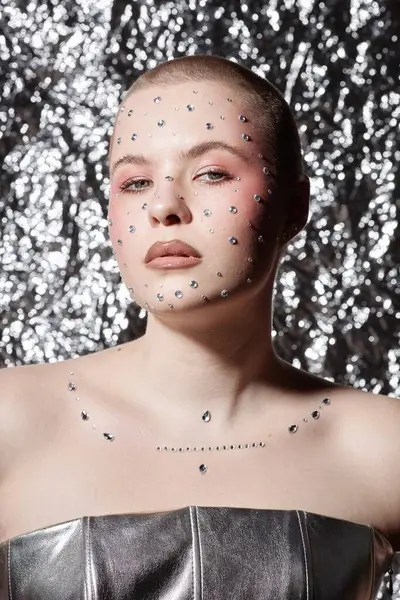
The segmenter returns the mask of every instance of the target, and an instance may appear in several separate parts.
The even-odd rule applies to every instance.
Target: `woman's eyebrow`
[[[197,144],[187,150],[181,150],[177,152],[177,158],[178,162],[182,162],[185,158],[196,158],[204,154],[209,151],[216,149],[223,149],[247,162],[251,160],[250,156],[240,148],[232,145],[224,141],[213,140]],[[112,176],[120,166],[129,164],[142,165],[147,165],[153,162],[142,154],[135,155],[131,154],[127,154],[113,163],[111,170]]]

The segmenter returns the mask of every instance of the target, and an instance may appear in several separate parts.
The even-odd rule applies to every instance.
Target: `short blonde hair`
[[[194,55],[182,57],[161,63],[143,74],[130,86],[125,95],[124,101],[136,91],[155,85],[159,86],[198,81],[214,81],[227,84],[231,90],[242,90],[243,114],[247,112],[252,123],[256,130],[263,132],[264,140],[263,151],[272,174],[276,177],[278,185],[290,186],[298,181],[304,171],[300,138],[294,116],[290,107],[281,93],[269,80],[258,75],[246,67],[216,55]],[[110,142],[110,156],[114,134]]]

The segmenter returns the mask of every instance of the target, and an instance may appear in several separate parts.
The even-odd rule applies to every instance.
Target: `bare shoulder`
[[[41,364],[14,366],[0,369],[0,479],[15,465],[20,458],[24,456],[31,446],[36,443],[41,433],[41,427],[45,427],[45,423],[41,424],[41,415],[47,413],[45,407],[49,397],[49,391],[52,387],[52,382],[56,377],[57,363],[45,363]]]
[[[365,501],[374,520],[371,524],[388,537],[396,551],[400,551],[400,398],[392,397],[348,388],[343,394],[344,410],[336,435],[344,459],[354,474],[355,480],[359,482],[360,488],[365,490]]]

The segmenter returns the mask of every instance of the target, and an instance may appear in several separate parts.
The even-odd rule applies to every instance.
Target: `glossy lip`
[[[157,242],[150,247],[145,258],[145,263],[149,263],[154,259],[160,257],[194,257],[201,258],[200,253],[196,249],[182,241],[176,239],[169,242]]]
[[[147,262],[147,267],[153,269],[175,269],[186,268],[197,264],[201,262],[201,258],[192,256],[164,256],[160,257],[157,257],[148,263]]]

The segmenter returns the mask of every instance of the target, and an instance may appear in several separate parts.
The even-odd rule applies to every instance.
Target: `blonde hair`
[[[214,81],[227,84],[230,90],[243,91],[241,112],[249,114],[249,119],[257,131],[261,131],[265,142],[263,146],[264,155],[272,174],[276,177],[278,185],[295,184],[304,171],[300,138],[294,116],[290,107],[281,93],[271,82],[241,65],[216,55],[195,55],[182,57],[161,63],[143,74],[131,85],[124,96],[124,101],[136,91],[155,85],[159,86],[198,81]],[[110,142],[110,154],[113,141],[114,133]]]

